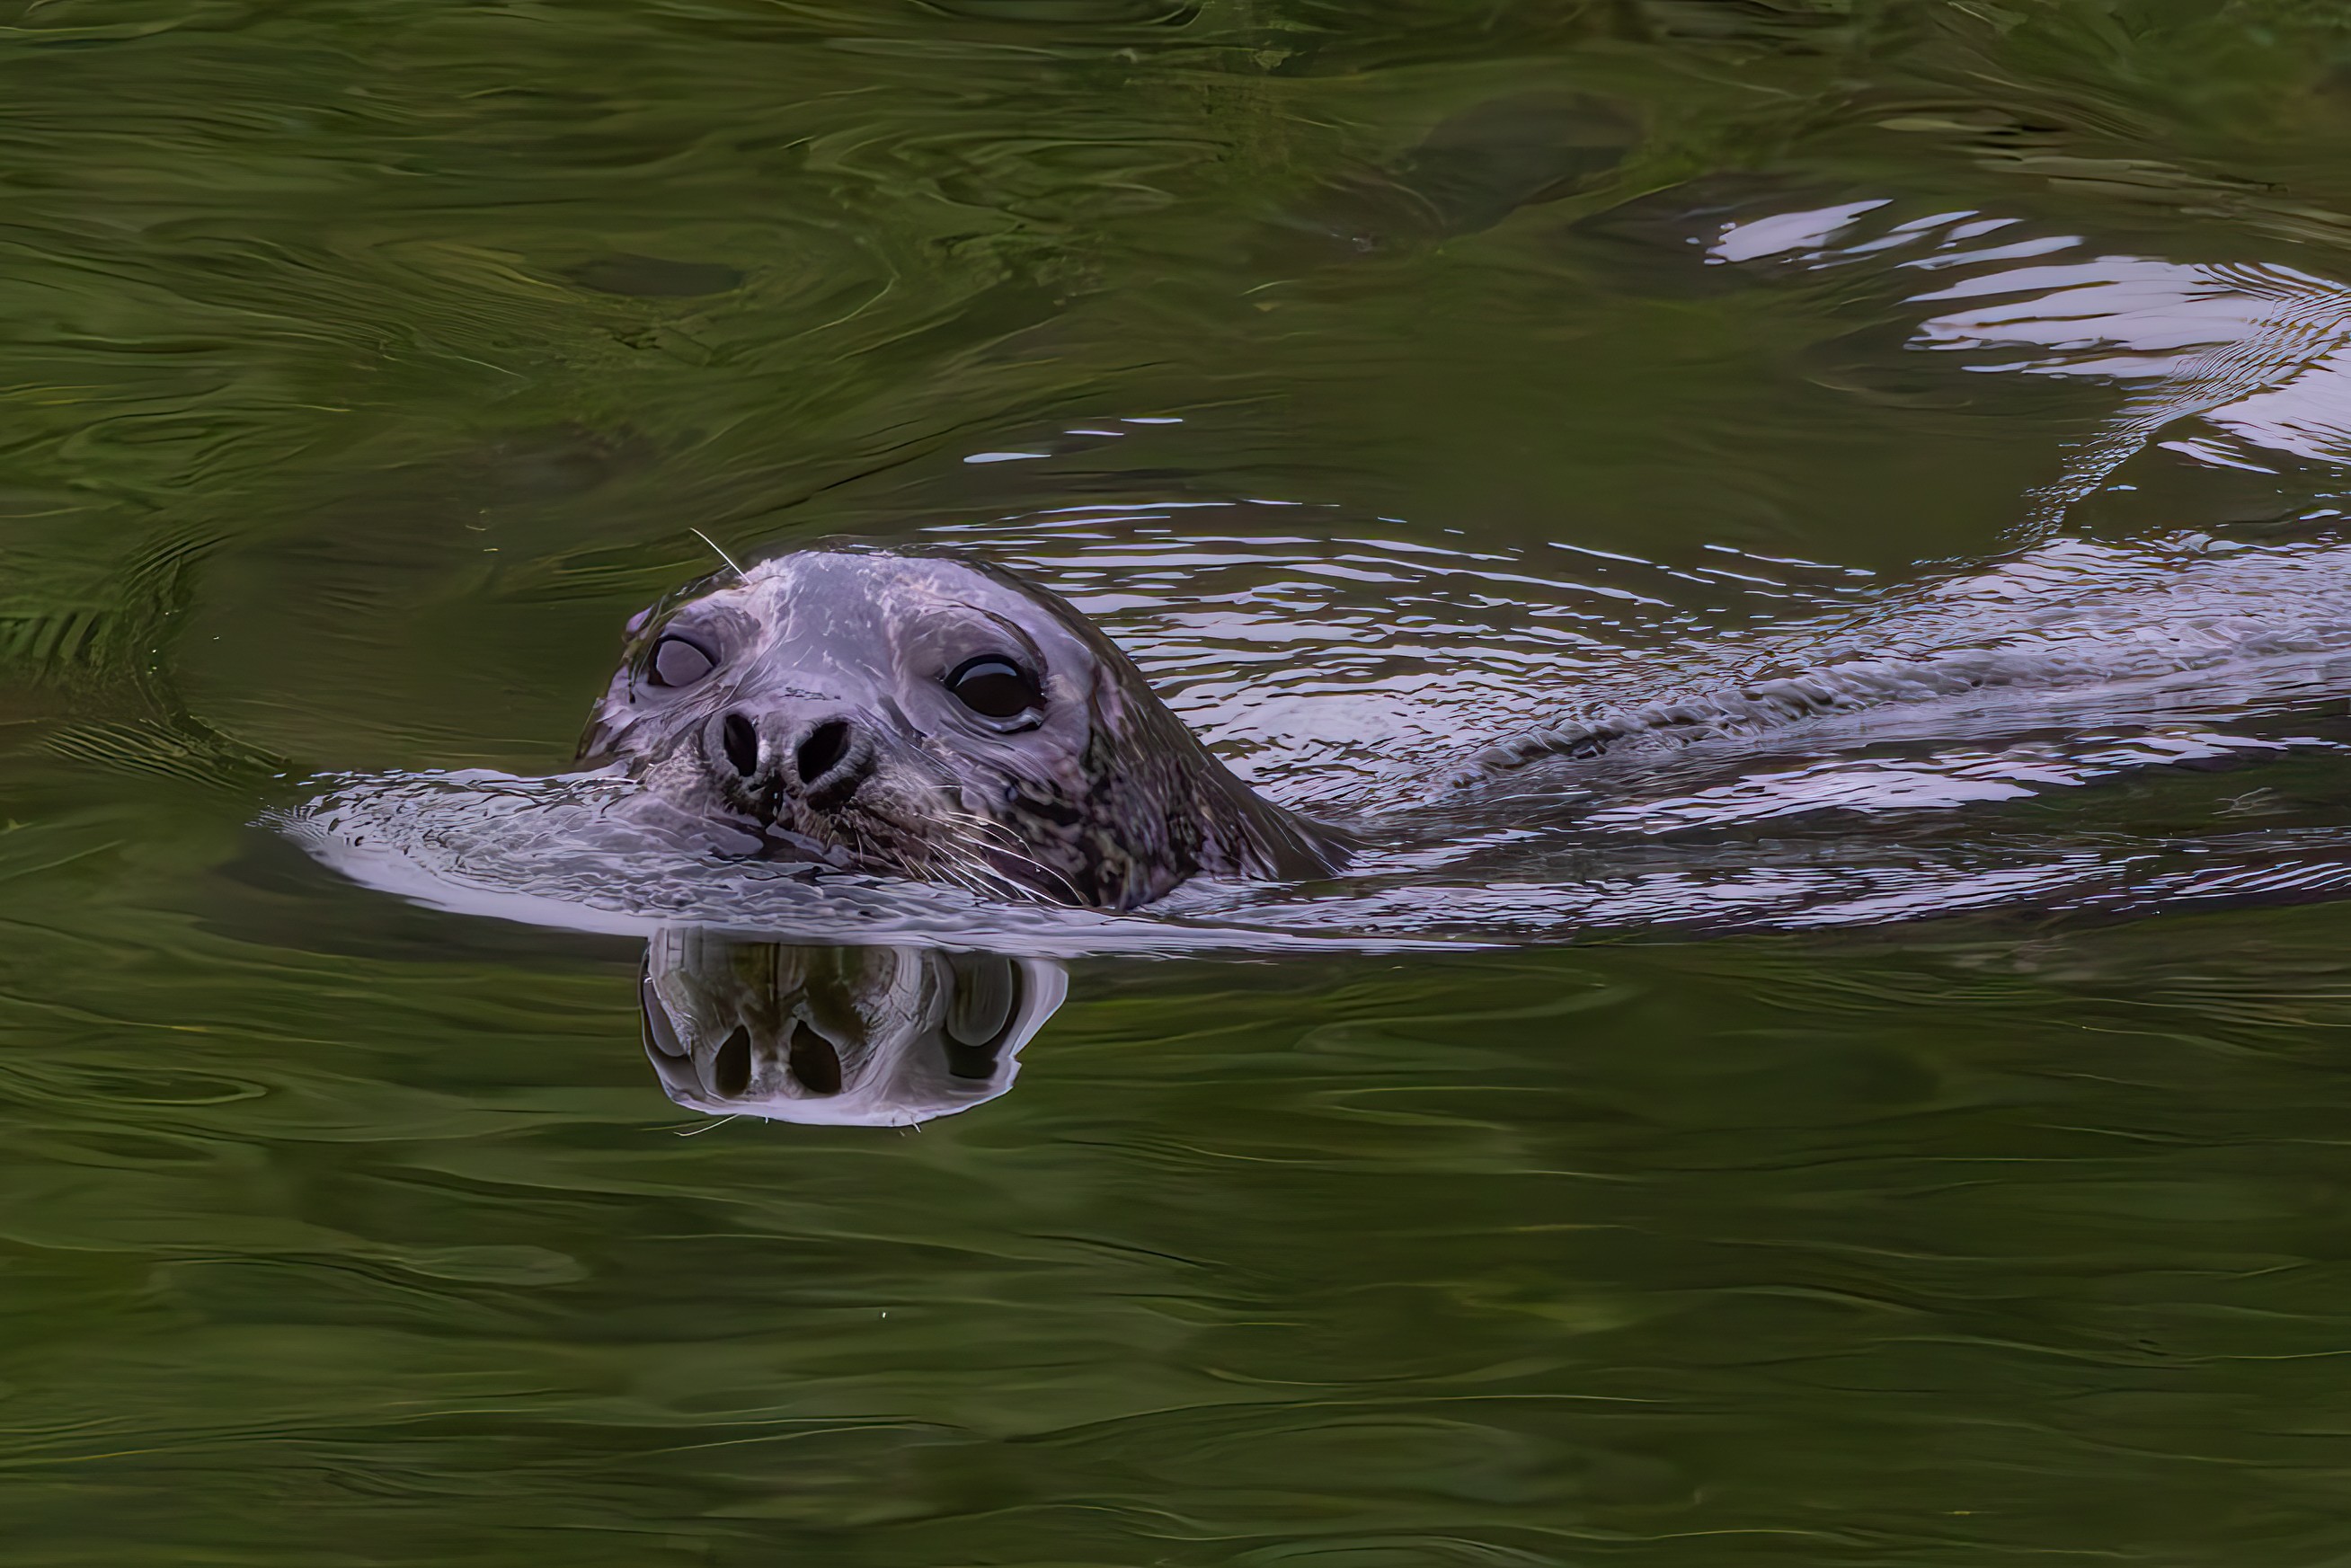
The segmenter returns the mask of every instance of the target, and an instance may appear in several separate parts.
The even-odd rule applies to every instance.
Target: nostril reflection
[[[819,724],[801,743],[797,751],[795,760],[799,776],[803,784],[813,785],[840,763],[849,748],[850,728],[845,721],[833,719]]]
[[[752,1041],[748,1030],[739,1024],[726,1038],[715,1054],[711,1068],[712,1085],[717,1097],[729,1101],[741,1097],[749,1089],[752,1074]]]
[[[757,730],[743,715],[729,713],[723,721],[722,730],[723,745],[729,761],[740,775],[748,779],[758,772],[759,749]]]
[[[796,1022],[788,1046],[788,1071],[813,1096],[829,1097],[841,1092],[844,1071],[837,1050],[830,1040],[803,1022]]]

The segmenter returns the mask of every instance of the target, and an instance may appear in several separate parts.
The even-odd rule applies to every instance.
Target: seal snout
[[[718,747],[746,789],[755,797],[777,791],[792,793],[812,810],[831,810],[846,803],[875,769],[877,750],[867,730],[848,715],[831,714],[810,721],[771,715],[765,722],[744,710],[725,713],[717,725]]]

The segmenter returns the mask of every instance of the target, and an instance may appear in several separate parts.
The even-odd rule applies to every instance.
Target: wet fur
[[[946,557],[833,549],[783,556],[674,595],[632,621],[623,659],[580,742],[584,759],[622,763],[664,804],[710,824],[721,850],[961,885],[978,893],[1123,910],[1158,898],[1195,875],[1290,880],[1329,873],[1346,859],[1341,838],[1261,799],[1220,764],[1156,697],[1128,658],[1066,602],[1006,571]],[[963,659],[1012,646],[1043,668],[1044,719],[1032,730],[1010,734],[974,721],[944,695],[943,672]],[[785,761],[800,737],[831,718],[845,723],[869,769],[837,800],[803,784]],[[647,677],[656,644],[674,631],[723,653],[712,674],[686,689],[663,689]],[[759,763],[747,777],[711,738],[731,712],[757,731]]]

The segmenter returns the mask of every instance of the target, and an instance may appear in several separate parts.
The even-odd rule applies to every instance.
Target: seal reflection
[[[820,1124],[905,1126],[959,1112],[1007,1092],[1018,1071],[1018,1051],[1058,1009],[1067,991],[1062,967],[1043,959],[901,946],[799,946],[740,940],[696,928],[670,928],[649,942],[640,988],[645,1051],[667,1095],[679,1104],[702,1113]]]

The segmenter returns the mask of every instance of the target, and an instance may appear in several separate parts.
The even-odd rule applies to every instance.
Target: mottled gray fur
[[[710,824],[722,849],[1107,908],[1128,909],[1160,896],[1195,874],[1284,880],[1327,874],[1346,858],[1339,837],[1261,799],[1224,768],[1159,701],[1130,661],[1069,604],[1008,572],[951,558],[836,548],[788,555],[707,581],[635,617],[624,657],[580,744],[583,758],[622,761],[664,804]],[[1034,676],[1040,700],[1018,723],[995,722],[959,703],[946,683],[967,660],[1008,656]],[[655,663],[664,638],[684,638],[716,662],[695,679],[664,685]]]

